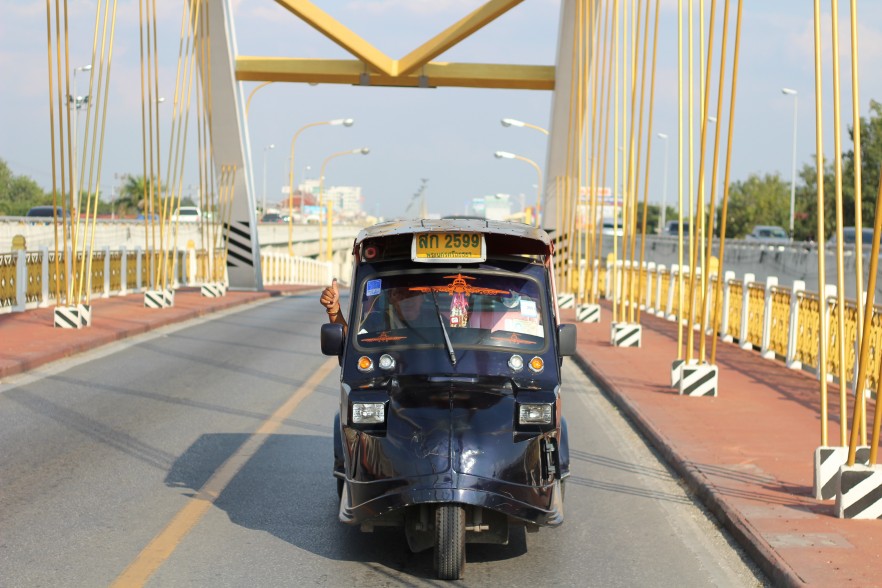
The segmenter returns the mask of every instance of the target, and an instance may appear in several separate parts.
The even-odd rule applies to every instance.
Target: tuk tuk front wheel
[[[457,580],[461,578],[465,561],[465,511],[463,505],[453,504],[442,504],[437,507],[435,515],[435,547],[434,554],[435,566],[438,578],[444,580]]]

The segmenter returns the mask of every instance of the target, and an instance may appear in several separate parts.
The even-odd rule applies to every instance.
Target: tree
[[[14,175],[6,162],[0,159],[0,215],[24,216],[31,207],[44,204],[51,204],[51,197],[45,193],[35,181],[28,177]]]
[[[789,226],[789,214],[790,186],[781,179],[779,173],[762,175],[751,174],[746,180],[733,182],[729,189],[726,235],[727,238],[739,238],[745,236],[756,224]],[[717,227],[720,221],[720,211],[718,207]]]

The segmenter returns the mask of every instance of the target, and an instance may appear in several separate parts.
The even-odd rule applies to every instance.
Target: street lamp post
[[[539,126],[524,122],[516,119],[508,118],[504,118],[500,121],[503,127],[508,127],[512,126],[517,127],[524,127],[531,128],[540,132],[541,132],[547,136],[549,133],[547,130]]]
[[[658,133],[657,136],[664,141],[664,159],[663,182],[663,189],[661,211],[661,217],[659,234],[660,232],[660,235],[666,225],[666,205],[668,181],[668,135],[664,133]]]
[[[266,187],[267,165],[267,151],[275,149],[275,144],[271,144],[263,147],[263,176],[262,199],[262,213],[266,215],[267,207]]]
[[[320,173],[320,184],[319,188],[320,206],[325,205],[323,189],[325,173],[325,169],[329,161],[340,156],[352,154],[359,154],[366,155],[370,153],[370,149],[365,147],[345,151],[337,152],[330,155],[323,161]],[[328,200],[327,205],[326,225],[327,225],[327,259],[330,263],[332,259],[332,224],[333,202]]]
[[[794,234],[795,197],[796,161],[798,109],[798,91],[788,88],[782,88],[782,93],[788,95],[793,96],[794,100],[793,115],[793,133],[792,156],[791,183],[790,209],[789,224],[789,233],[792,241]]]
[[[293,256],[293,210],[294,188],[294,150],[296,141],[301,132],[309,128],[317,126],[326,125],[337,126],[342,125],[350,128],[354,123],[354,119],[350,118],[344,119],[335,119],[327,121],[320,121],[307,124],[300,128],[292,137],[290,149],[289,176],[289,217],[288,221],[289,227],[289,237],[288,244],[289,256]]]
[[[543,181],[541,168],[533,161],[527,158],[509,152],[497,151],[494,154],[496,158],[515,159],[525,162],[533,166],[537,172],[538,176],[536,210],[536,226],[540,227],[540,214],[541,198]]]
[[[75,219],[79,211],[79,190],[77,170],[78,146],[78,110],[85,105],[88,106],[90,99],[90,95],[82,96],[78,96],[76,79],[78,71],[89,71],[93,68],[91,64],[87,64],[73,69],[73,95],[68,97],[69,103],[73,105],[74,110],[73,149],[73,168],[72,175],[74,195],[74,200],[76,209],[76,213],[72,213]]]

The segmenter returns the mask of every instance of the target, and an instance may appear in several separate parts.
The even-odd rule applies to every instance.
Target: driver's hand
[[[334,314],[339,313],[340,309],[339,298],[339,292],[337,286],[337,280],[335,277],[332,282],[331,286],[325,288],[322,292],[320,299],[321,304],[327,309],[328,314]]]

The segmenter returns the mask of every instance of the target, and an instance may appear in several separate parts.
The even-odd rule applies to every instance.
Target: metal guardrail
[[[768,277],[765,282],[757,282],[752,274],[745,274],[739,281],[731,270],[723,277],[720,321],[709,330],[719,335],[724,341],[736,343],[744,348],[757,350],[766,358],[784,361],[789,368],[807,370],[819,375],[820,319],[827,324],[827,371],[829,375],[853,385],[856,361],[857,308],[855,300],[847,299],[844,309],[844,328],[841,334],[837,318],[838,303],[834,287],[828,286],[823,295],[806,291],[804,282],[796,279],[791,287],[779,286],[776,276]],[[681,271],[676,265],[669,267],[651,262],[643,265],[646,278],[645,295],[641,295],[641,305],[646,311],[669,320],[675,320],[678,315],[678,277]],[[875,390],[882,361],[882,354],[877,351],[870,353],[866,386],[867,390]],[[882,305],[876,305],[873,310],[870,338],[874,341],[882,341]],[[600,280],[599,294],[609,300],[613,291],[609,280]],[[611,264],[597,265],[597,273],[609,277],[613,273]],[[708,294],[713,299],[717,276],[713,274],[707,282]],[[839,348],[845,344],[845,367],[841,365]],[[684,292],[688,286],[689,270],[683,268]],[[688,316],[690,302],[685,295],[683,317]],[[625,264],[619,260],[617,273],[621,275]]]
[[[60,269],[62,281],[71,274],[71,265],[63,252],[56,261],[55,252],[44,247],[36,251],[21,250],[0,254],[0,314],[59,304],[56,288],[56,266]],[[146,291],[149,285],[151,264],[158,265],[159,253],[138,248],[130,249],[122,248],[115,250],[106,247],[92,251],[90,267],[90,289],[92,298],[102,298]],[[290,256],[286,254],[269,253],[262,255],[264,284],[329,284],[332,276],[331,264],[308,258]],[[215,264],[209,263],[209,250],[191,248],[167,253],[173,262],[172,287],[195,286],[207,283],[226,283],[222,248],[213,252]],[[80,251],[73,266],[78,273],[84,255]],[[216,275],[209,275],[208,268],[214,266]]]

